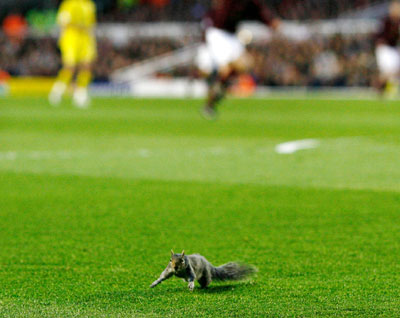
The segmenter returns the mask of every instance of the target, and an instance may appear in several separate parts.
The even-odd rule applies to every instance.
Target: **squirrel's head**
[[[178,272],[186,268],[185,257],[185,253],[183,250],[181,254],[175,254],[172,249],[171,251],[171,256],[170,263],[175,272]]]

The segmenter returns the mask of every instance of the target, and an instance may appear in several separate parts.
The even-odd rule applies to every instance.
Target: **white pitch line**
[[[137,153],[140,154],[138,155],[144,158],[147,158],[151,156],[151,154],[150,150],[146,149],[139,149]]]
[[[0,152],[0,160],[8,160],[12,161],[18,159],[42,160],[49,160],[58,159],[65,160],[72,159],[75,157],[82,157],[83,155],[82,153],[78,152],[75,153],[70,151],[19,151],[21,152],[13,151],[7,151],[5,152]]]
[[[139,149],[126,152],[114,152],[116,151],[104,152],[74,151],[63,150],[55,151],[48,150],[16,151],[10,151],[0,152],[0,161],[14,161],[18,159],[26,159],[35,161],[42,160],[69,160],[85,158],[90,158],[92,155],[105,160],[115,158],[124,158],[131,157],[150,158],[158,153],[146,148],[139,148]],[[206,147],[208,148],[203,148],[188,150],[182,153],[188,157],[199,156],[211,156],[215,157],[226,156],[239,156],[251,154],[243,149],[216,147]],[[320,141],[312,139],[306,139],[308,140],[303,140],[287,142],[276,146],[275,151],[280,154],[291,154],[304,149],[309,149],[318,147]],[[261,153],[270,152],[271,148],[264,148],[260,149],[255,149],[255,153]]]
[[[292,154],[300,150],[311,149],[317,148],[320,144],[320,141],[315,139],[303,139],[305,140],[300,140],[287,142],[279,144],[275,147],[275,151],[279,154]]]
[[[6,152],[0,152],[0,160],[4,159],[5,160],[16,160],[17,158],[17,152],[13,151],[8,151]]]
[[[42,160],[65,160],[80,159],[86,157],[90,157],[91,153],[86,151],[64,151],[66,150],[58,151],[36,151],[12,151],[0,152],[0,161],[8,160],[9,161],[13,161],[17,159],[27,159],[35,161]],[[150,150],[142,148],[137,150],[133,152],[112,152],[97,153],[95,152],[91,155],[94,155],[99,158],[106,159],[124,157],[138,156],[144,158],[151,157],[152,154]]]

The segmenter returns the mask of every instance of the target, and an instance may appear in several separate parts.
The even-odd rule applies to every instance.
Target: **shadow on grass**
[[[201,294],[215,294],[222,293],[237,292],[241,292],[248,289],[252,288],[256,285],[253,283],[240,283],[222,284],[218,284],[213,283],[208,288],[201,288],[197,283],[193,292]],[[177,294],[191,294],[186,285],[184,285],[180,287],[170,287],[163,290],[160,289],[156,291],[153,288],[152,292],[155,295],[164,295],[165,293],[170,294],[172,293]]]
[[[200,293],[211,294],[225,293],[232,292],[239,292],[255,287],[254,283],[235,283],[237,284],[219,285],[212,285],[205,289],[197,289]]]
[[[122,303],[134,303],[138,302],[140,303],[154,297],[158,297],[162,298],[167,294],[169,298],[172,294],[176,295],[189,296],[191,293],[185,284],[181,286],[161,286],[157,289],[133,290],[128,290],[110,291],[88,295],[80,299],[77,303],[104,305],[119,305]],[[205,294],[218,294],[237,293],[241,293],[244,291],[255,287],[254,283],[234,283],[225,285],[214,284],[202,290],[197,284],[193,293],[198,295]]]
[[[217,285],[213,286],[210,286],[204,289],[198,289],[196,290],[202,293],[212,294],[215,293],[220,293],[231,292],[235,290],[240,285]]]

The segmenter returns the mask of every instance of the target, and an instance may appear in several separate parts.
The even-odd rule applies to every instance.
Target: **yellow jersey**
[[[91,0],[64,0],[60,6],[57,17],[57,23],[61,28],[60,43],[60,47],[62,54],[63,63],[70,66],[74,66],[79,63],[92,63],[96,56],[96,44],[94,30],[96,23],[96,8],[95,3]]]
[[[64,0],[60,6],[57,17],[57,22],[65,32],[71,29],[75,29],[75,30],[91,32],[96,23],[96,8],[94,2],[91,0]]]

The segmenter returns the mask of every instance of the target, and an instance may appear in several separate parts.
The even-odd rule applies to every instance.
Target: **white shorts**
[[[376,51],[377,65],[380,73],[384,75],[397,75],[400,70],[400,53],[398,48],[385,45],[377,45]]]
[[[227,32],[216,28],[209,28],[206,32],[206,44],[200,47],[197,58],[198,67],[204,72],[209,73],[214,70],[225,66],[241,57],[245,51],[245,47],[239,40],[236,35]]]

